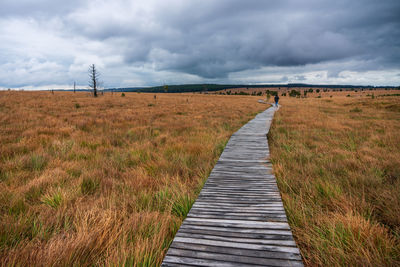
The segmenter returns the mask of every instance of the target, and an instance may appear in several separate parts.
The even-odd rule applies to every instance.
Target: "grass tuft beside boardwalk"
[[[334,98],[282,99],[282,108],[276,113],[269,137],[272,161],[290,224],[306,265],[335,266],[400,266],[400,97],[370,98],[353,98],[339,97]]]
[[[118,94],[107,94],[94,98],[85,93],[57,92],[12,92],[0,92],[0,265],[15,266],[37,265],[50,266],[150,266],[159,265],[179,226],[186,215],[232,133],[267,106],[256,103],[258,98],[246,96],[234,97],[226,96],[182,94],[158,94],[156,100],[153,94],[125,93],[125,98]]]

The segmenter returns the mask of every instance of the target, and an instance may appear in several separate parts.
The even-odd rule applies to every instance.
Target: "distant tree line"
[[[343,85],[310,85],[306,84],[268,85],[250,85],[236,84],[232,85],[222,84],[184,84],[182,85],[167,85],[151,87],[141,88],[120,88],[108,89],[113,91],[138,92],[161,93],[166,92],[171,93],[198,92],[209,92],[225,90],[243,88],[249,89],[250,88],[270,88],[283,89],[290,92],[293,88],[303,88],[306,90],[313,92],[315,88],[315,90],[319,92],[322,87],[325,93],[329,90],[337,91],[348,90],[352,91],[355,90],[365,90],[386,89],[390,90],[397,89],[397,87],[383,87],[365,86]],[[275,90],[270,92],[275,92]],[[230,92],[233,94],[235,92]]]

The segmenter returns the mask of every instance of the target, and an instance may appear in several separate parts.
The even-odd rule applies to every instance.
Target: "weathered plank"
[[[241,266],[251,264],[250,266],[258,265],[259,266],[266,266],[264,265],[272,266],[291,266],[289,265],[295,266],[292,264],[297,262],[295,261],[278,259],[258,258],[246,256],[241,256],[225,254],[221,254],[213,252],[200,252],[191,250],[181,249],[176,249],[172,248],[170,254],[172,256],[182,257],[199,258],[210,260],[215,260],[224,262],[237,263]]]
[[[301,256],[292,235],[286,216],[269,157],[269,149],[266,137],[270,126],[275,109],[271,108],[258,115],[238,131],[232,135],[197,199],[175,237],[161,266],[302,266]]]
[[[171,246],[171,248],[189,249],[195,251],[213,252],[218,253],[230,255],[244,256],[262,258],[280,259],[301,260],[301,257],[297,254],[282,252],[271,252],[265,251],[251,250],[231,248],[212,246],[207,246],[195,244],[173,243]]]

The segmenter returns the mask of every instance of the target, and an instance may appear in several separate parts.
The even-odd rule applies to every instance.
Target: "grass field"
[[[175,233],[195,199],[230,135],[257,113],[268,106],[256,103],[262,97],[179,94],[158,94],[156,100],[153,94],[115,93],[102,96],[95,99],[85,93],[15,92],[0,92],[0,265],[15,266],[35,265],[52,266],[116,266],[123,265],[150,266],[159,265]],[[346,92],[332,96],[301,98],[281,97],[282,108],[276,113],[269,137],[272,161],[289,220],[306,265],[311,266],[394,266],[400,263],[400,96],[379,96],[387,92],[376,92],[374,97],[354,92],[348,97]]]
[[[290,224],[292,228],[306,265],[311,266],[400,266],[400,97],[358,97],[311,98],[302,99],[290,98],[281,98],[282,108],[276,113],[269,137],[272,161]]]
[[[160,264],[168,246],[230,136],[235,131],[267,106],[257,103],[257,98],[207,95],[159,94],[156,100],[153,94],[125,93],[126,97],[121,97],[121,93],[107,94],[96,99],[85,93],[15,92],[0,92],[0,265],[15,266],[37,265],[46,266],[116,266],[123,265],[152,266]]]

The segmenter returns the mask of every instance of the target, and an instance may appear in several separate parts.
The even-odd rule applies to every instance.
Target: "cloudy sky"
[[[105,87],[148,86],[164,84],[202,83],[308,83],[327,84],[400,85],[400,0],[305,0],[149,0],[0,0],[0,88],[70,88],[75,80],[80,87],[88,87],[88,66],[93,63],[98,67]]]

